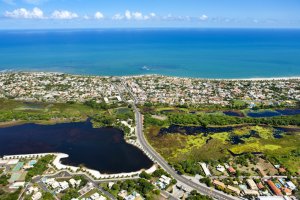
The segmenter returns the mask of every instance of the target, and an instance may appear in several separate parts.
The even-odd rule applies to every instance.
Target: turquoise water
[[[271,29],[267,30],[260,29],[178,29],[109,29],[107,30],[56,30],[46,31],[42,30],[30,31],[0,31],[0,70],[55,71],[79,74],[106,75],[162,74],[164,75],[211,78],[244,78],[267,77],[300,76],[300,30]]]

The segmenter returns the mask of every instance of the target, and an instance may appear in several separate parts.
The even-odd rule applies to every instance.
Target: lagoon
[[[150,168],[153,164],[151,160],[140,150],[136,147],[129,144],[124,140],[124,136],[121,130],[114,128],[93,128],[91,122],[88,121],[84,122],[64,123],[52,125],[25,124],[10,127],[0,128],[0,156],[22,154],[49,153],[65,153],[69,155],[70,158],[62,159],[62,163],[67,165],[76,166],[83,165],[88,168],[100,171],[102,173],[113,173],[132,172]]]

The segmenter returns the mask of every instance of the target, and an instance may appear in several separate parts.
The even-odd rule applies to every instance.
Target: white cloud
[[[32,19],[45,19],[44,14],[42,10],[36,7],[31,10],[31,11],[24,8],[17,9],[10,12],[11,11],[6,11],[4,14],[5,17],[11,18],[15,18]]]
[[[125,14],[126,19],[130,20],[132,18],[131,13],[128,9],[127,11],[126,9]]]
[[[94,18],[97,19],[103,19],[104,17],[104,15],[100,12],[99,11],[95,13]]]
[[[137,20],[143,20],[144,18],[143,14],[140,12],[136,12],[132,13],[133,18]]]
[[[79,17],[80,16],[76,13],[66,10],[56,10],[52,13],[51,18],[56,19],[74,19]]]
[[[204,14],[200,16],[199,19],[203,21],[206,21],[208,18],[208,16]]]
[[[124,20],[122,19],[131,20],[148,20],[157,16],[156,15],[155,13],[151,13],[148,15],[144,15],[143,13],[139,12],[132,12],[128,10],[126,10],[124,14],[125,15],[119,14],[121,13],[116,14],[111,18],[114,20]]]

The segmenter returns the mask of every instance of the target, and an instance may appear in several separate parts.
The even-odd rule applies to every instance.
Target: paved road
[[[73,174],[67,171],[61,171],[61,172],[51,175],[47,175],[43,177],[52,178],[64,178],[69,177],[69,178],[73,176],[74,175],[78,175],[82,176],[87,180],[92,183],[95,188],[96,188],[101,192],[111,199],[114,200],[115,200],[115,197],[108,192],[103,189],[103,188],[99,186],[100,181],[95,181],[91,178],[85,174],[82,173],[82,174],[75,173]]]
[[[228,195],[220,191],[208,187],[201,184],[197,184],[180,175],[171,167],[169,165],[151,146],[147,141],[143,133],[143,121],[142,116],[137,107],[134,105],[133,109],[134,108],[136,116],[136,128],[137,138],[141,145],[148,154],[152,157],[153,157],[156,162],[167,172],[174,178],[176,179],[178,183],[185,185],[198,191],[203,194],[210,196],[216,199],[233,200],[239,199],[239,198]]]
[[[133,108],[135,112],[136,118],[136,130],[137,138],[140,144],[143,148],[159,165],[175,179],[176,179],[178,183],[189,187],[196,190],[201,193],[205,195],[207,195],[216,199],[225,200],[234,200],[239,199],[239,198],[228,195],[220,191],[210,188],[203,184],[197,184],[186,178],[178,174],[152,147],[147,141],[143,133],[143,121],[142,116],[137,107],[135,106],[138,104],[138,100],[134,94],[132,92],[126,85],[123,81],[122,84],[131,95],[133,97],[134,101]]]

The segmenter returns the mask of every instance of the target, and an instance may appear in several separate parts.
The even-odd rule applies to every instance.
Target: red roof
[[[236,173],[236,170],[234,168],[230,167],[229,166],[228,171],[231,173]]]
[[[271,189],[274,193],[275,194],[278,196],[283,196],[279,188],[276,187],[274,183],[270,180],[268,180],[267,183]]]
[[[264,187],[264,186],[261,182],[257,184],[257,186],[259,189],[263,189]]]

